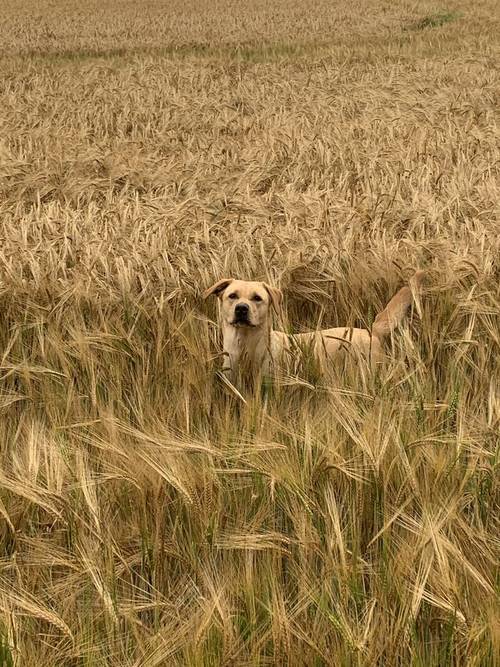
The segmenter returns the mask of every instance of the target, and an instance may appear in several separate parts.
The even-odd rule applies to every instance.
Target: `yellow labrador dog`
[[[267,374],[282,361],[285,353],[292,354],[304,348],[310,349],[322,368],[327,361],[342,352],[350,352],[365,359],[371,365],[384,361],[386,357],[383,347],[384,340],[400,325],[413,301],[413,291],[409,286],[402,287],[377,316],[371,330],[346,327],[341,327],[301,334],[288,335],[282,332],[273,330],[271,324],[271,308],[277,310],[283,297],[279,290],[262,282],[228,279],[221,279],[204,293],[204,298],[215,294],[221,301],[221,312],[224,354],[225,358],[223,369],[234,383],[244,368]],[[411,280],[416,291],[424,280],[425,272],[417,271]]]

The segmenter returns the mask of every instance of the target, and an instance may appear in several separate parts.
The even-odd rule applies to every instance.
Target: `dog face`
[[[223,279],[207,290],[204,294],[205,298],[213,294],[217,295],[221,301],[221,311],[224,324],[238,328],[261,328],[270,324],[270,311],[271,307],[277,308],[281,300],[281,292],[265,283],[254,281],[247,281],[228,279]]]

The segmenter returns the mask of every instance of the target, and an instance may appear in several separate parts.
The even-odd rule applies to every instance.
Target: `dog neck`
[[[253,370],[265,370],[269,353],[270,341],[270,328],[256,327],[236,327],[228,324],[224,324],[223,329],[223,344],[225,357],[223,371],[229,372],[233,375],[239,372],[243,366],[247,366]]]

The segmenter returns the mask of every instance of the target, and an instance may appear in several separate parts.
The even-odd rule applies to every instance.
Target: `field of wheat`
[[[2,667],[320,666],[337,667],[490,667],[500,664],[500,484],[500,254],[499,15],[496,0],[435,2],[296,0],[151,0],[145,1],[3,0],[0,10],[0,663]],[[216,304],[201,300],[202,291],[221,276],[264,279],[284,290],[284,308],[276,325],[296,331],[346,324],[366,325],[416,268],[426,268],[430,278],[408,321],[391,342],[394,362],[377,375],[353,369],[319,378],[307,369],[243,396],[221,380]]]

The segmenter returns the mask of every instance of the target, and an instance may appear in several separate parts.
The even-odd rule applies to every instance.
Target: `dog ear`
[[[212,295],[216,295],[220,298],[221,294],[232,281],[233,283],[233,279],[221,279],[213,285],[203,293],[203,298],[205,299]]]
[[[264,288],[265,288],[269,295],[271,303],[276,312],[278,310],[280,305],[283,297],[281,290],[271,286],[266,283],[263,283]]]

